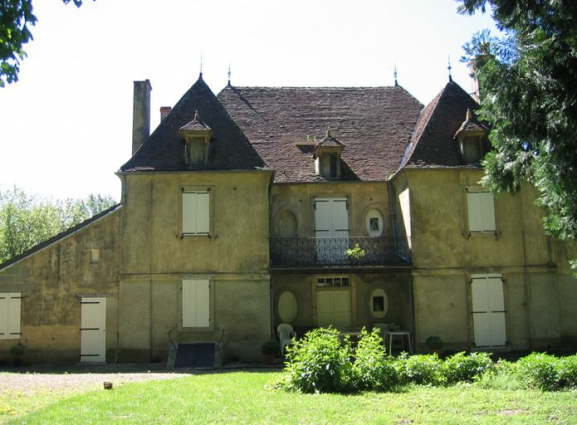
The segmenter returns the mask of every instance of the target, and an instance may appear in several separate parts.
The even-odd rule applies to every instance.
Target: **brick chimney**
[[[160,122],[162,122],[171,111],[172,108],[169,106],[164,106],[160,108]]]
[[[148,137],[150,133],[150,93],[152,89],[149,79],[142,81],[134,81],[133,114],[133,125],[132,148],[132,154],[134,154]]]

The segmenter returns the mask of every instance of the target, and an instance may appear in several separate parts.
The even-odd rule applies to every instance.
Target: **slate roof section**
[[[72,227],[34,246],[23,253],[1,264],[0,265],[0,271],[11,265],[16,263],[37,252],[63,239],[84,228],[118,210],[121,208],[121,204],[116,204],[111,207]]]
[[[475,111],[480,106],[457,84],[451,80],[441,91],[421,112],[409,145],[403,158],[402,167],[465,167],[459,153],[458,142],[453,138],[456,132],[466,120],[467,110]]]
[[[171,111],[127,163],[120,167],[120,172],[169,171],[208,170],[251,170],[265,168],[265,163],[204,81],[201,76],[192,87],[188,90]],[[209,156],[207,165],[199,166],[187,166],[185,162],[183,137],[179,133],[180,129],[193,121],[197,110],[204,124],[212,129]]]
[[[271,168],[276,169],[275,182],[305,182],[328,181],[321,176],[315,176],[313,153],[315,144],[324,137],[329,127],[333,136],[346,146],[342,155],[342,180],[385,180],[398,169],[402,157],[423,106],[411,95],[401,87],[331,88],[299,88],[233,87],[229,85],[218,94],[218,98],[261,156]]]

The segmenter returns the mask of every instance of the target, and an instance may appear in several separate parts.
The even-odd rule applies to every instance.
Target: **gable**
[[[142,145],[129,161],[120,168],[120,172],[155,171],[184,171],[193,169],[204,170],[246,170],[263,168],[267,165],[251,145],[246,137],[230,117],[222,105],[203,80],[200,79],[188,90],[154,132]],[[211,145],[207,164],[195,167],[187,166],[185,160],[184,145],[179,130],[194,118],[196,111],[207,126],[212,129]]]

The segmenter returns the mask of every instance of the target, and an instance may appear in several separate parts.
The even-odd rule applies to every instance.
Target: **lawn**
[[[366,393],[359,395],[303,395],[270,389],[269,383],[280,374],[271,372],[235,372],[194,375],[179,379],[119,385],[110,391],[101,390],[86,392],[52,392],[40,391],[26,396],[19,394],[17,389],[0,393],[0,422],[33,424],[88,423],[162,423],[291,424],[353,424],[363,423],[386,424],[413,424],[540,423],[577,424],[577,391],[549,392],[522,390],[496,390],[482,389],[469,384],[446,388],[412,387],[398,393]]]

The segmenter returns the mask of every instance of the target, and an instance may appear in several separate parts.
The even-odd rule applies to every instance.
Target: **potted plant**
[[[442,349],[444,344],[442,339],[438,336],[430,336],[426,339],[425,343],[432,353],[436,353],[438,354],[440,353]]]
[[[270,340],[263,343],[261,347],[261,352],[265,355],[265,364],[272,364],[274,359],[278,354],[280,350],[280,345],[278,341],[274,340]]]
[[[22,365],[22,359],[25,353],[26,348],[23,344],[19,343],[13,346],[9,349],[9,353],[13,360],[14,364],[14,366],[19,367]]]

